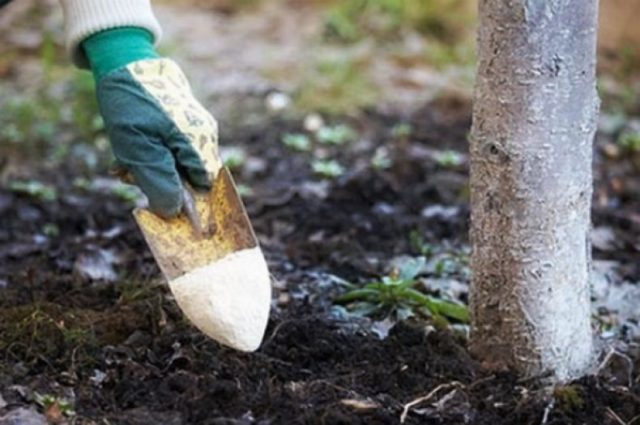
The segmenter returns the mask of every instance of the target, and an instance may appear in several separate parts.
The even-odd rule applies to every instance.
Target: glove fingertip
[[[191,171],[187,176],[188,181],[194,189],[202,191],[208,191],[212,188],[212,184],[207,173],[205,172],[195,172]]]
[[[166,191],[160,196],[153,196],[149,197],[149,209],[156,214],[163,218],[167,219],[176,217],[181,212],[183,205],[183,200],[181,191],[179,189],[176,193],[167,193]]]

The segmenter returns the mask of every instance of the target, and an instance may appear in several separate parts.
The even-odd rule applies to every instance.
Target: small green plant
[[[119,183],[114,185],[111,189],[111,193],[119,198],[124,201],[129,202],[134,202],[139,199],[140,195],[140,191],[135,186],[123,183]]]
[[[227,148],[222,151],[221,154],[223,158],[224,166],[227,167],[231,170],[236,170],[242,168],[246,161],[246,154],[243,150],[239,148],[231,147],[232,148]]]
[[[294,97],[296,104],[300,109],[331,115],[340,115],[357,111],[363,108],[375,105],[380,95],[380,89],[374,82],[369,72],[370,58],[366,57],[359,58],[352,55],[344,55],[337,57],[329,56],[325,54],[316,61],[311,62],[304,68],[302,80]]]
[[[381,40],[389,40],[399,37],[405,29],[410,29],[435,39],[451,43],[459,40],[469,33],[469,28],[473,15],[473,9],[466,0],[344,0],[337,3],[329,12],[325,22],[325,33],[328,38],[345,43],[352,43],[368,36],[373,36]]]
[[[30,181],[14,181],[9,184],[9,190],[13,191],[13,192],[25,194],[36,198],[43,201],[55,201],[57,198],[57,192],[55,187],[41,183],[38,181],[32,180]]]
[[[82,177],[78,177],[74,179],[72,183],[74,188],[88,191],[92,190],[92,184],[90,180],[86,178]]]
[[[54,223],[46,223],[42,228],[42,233],[47,236],[53,238],[59,236],[60,232],[60,230],[58,226]]]
[[[436,163],[440,166],[444,168],[452,168],[460,166],[464,163],[464,157],[460,153],[450,150],[440,152],[436,153],[435,158]]]
[[[412,134],[413,130],[411,124],[407,123],[399,123],[394,126],[391,131],[393,137],[396,138],[406,138],[410,136]]]
[[[93,78],[90,73],[80,72],[75,72],[70,85],[73,93],[72,113],[72,117],[74,128],[84,140],[93,140],[104,128],[104,124],[99,112],[95,91],[95,83]]]
[[[153,288],[150,286],[136,280],[125,280],[117,285],[116,289],[119,295],[117,303],[121,305],[126,305],[134,303],[138,301],[148,299],[153,293]]]
[[[64,326],[59,329],[62,333],[65,343],[72,347],[85,346],[88,344],[92,345],[96,343],[95,338],[95,334],[91,328],[85,328],[77,326],[71,327],[64,327]]]
[[[282,139],[282,143],[287,147],[295,151],[305,152],[311,150],[311,140],[307,135],[303,134],[295,133],[297,134],[285,134]]]
[[[569,412],[583,409],[585,404],[584,396],[579,386],[575,385],[568,385],[564,386],[560,386],[555,388],[553,393],[554,397],[558,404],[559,409],[564,412]]]
[[[54,108],[47,94],[43,92],[38,92],[34,95],[29,96],[23,95],[7,96],[5,101],[0,101],[0,107],[3,111],[0,120],[1,127],[0,134],[0,141],[19,144],[24,149],[37,151],[47,144],[49,138],[54,135],[58,127],[57,122],[61,120],[59,107]]]
[[[63,415],[67,417],[72,417],[76,415],[75,411],[72,404],[66,399],[49,394],[40,394],[36,392],[34,396],[36,403],[42,407],[45,411],[49,411],[51,409],[56,406],[58,411]]]
[[[379,170],[384,170],[390,168],[393,164],[392,160],[387,149],[382,146],[375,151],[374,155],[371,160],[371,164],[374,169]]]
[[[27,90],[19,90],[9,85],[0,85],[0,145],[9,143],[15,145],[12,150],[24,160],[29,161],[33,159],[39,161],[46,157],[49,164],[54,166],[64,162],[73,167],[84,166],[85,159],[91,156],[89,167],[93,170],[97,164],[105,171],[111,162],[112,156],[110,150],[101,148],[97,139],[104,136],[103,125],[99,116],[93,78],[89,72],[72,71],[60,58],[60,52],[52,34],[44,31],[40,54],[40,64],[43,71],[43,76],[32,83]]]
[[[618,145],[626,151],[632,153],[640,153],[640,132],[636,132],[628,131],[630,132],[625,132],[621,134],[617,141]]]
[[[409,242],[411,247],[413,251],[426,258],[429,259],[434,256],[435,252],[435,248],[433,245],[426,242],[421,232],[417,230],[410,231]]]
[[[345,171],[343,166],[334,160],[314,160],[311,164],[314,173],[325,178],[334,179],[343,175]]]
[[[332,127],[322,127],[317,133],[317,137],[319,142],[323,144],[338,145],[343,145],[354,140],[356,136],[356,132],[350,127],[344,124],[340,124]]]
[[[249,186],[245,184],[237,184],[237,190],[238,194],[242,197],[250,197],[254,195],[254,193],[253,189]]]
[[[633,45],[633,43],[628,43],[622,46],[619,50],[619,71],[620,77],[624,79],[633,78],[640,66],[640,53],[638,53],[637,46]]]
[[[467,307],[459,304],[437,298],[418,291],[415,287],[418,282],[417,276],[423,271],[427,260],[422,256],[405,261],[398,269],[393,271],[389,276],[384,276],[381,280],[369,283],[360,288],[353,289],[337,299],[337,303],[346,304],[357,314],[371,316],[393,316],[400,320],[410,317],[418,313],[428,315],[439,321],[447,318],[456,320],[465,323],[469,321],[469,315]]]
[[[435,41],[429,44],[429,46],[425,51],[425,61],[440,71],[445,71],[453,66],[462,66],[471,71],[475,62],[476,53],[473,43],[457,43],[453,44]]]
[[[469,260],[469,255],[465,252],[445,252],[433,256],[432,260],[427,267],[429,273],[437,278],[444,278],[453,276],[457,276],[467,278],[470,276]]]

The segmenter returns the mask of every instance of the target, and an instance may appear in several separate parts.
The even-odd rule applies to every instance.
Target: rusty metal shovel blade
[[[218,173],[210,193],[193,193],[194,210],[199,220],[199,230],[185,212],[172,219],[164,219],[145,209],[134,209],[134,216],[161,270],[168,281],[176,301],[190,321],[204,333],[223,344],[242,351],[252,351],[258,348],[262,340],[268,319],[271,300],[270,275],[262,252],[241,199],[229,171],[224,167]]]

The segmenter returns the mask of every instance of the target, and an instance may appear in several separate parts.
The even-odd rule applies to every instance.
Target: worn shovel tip
[[[177,303],[191,322],[202,332],[222,344],[238,350],[247,352],[256,350],[262,342],[269,315],[271,300],[270,274],[260,247],[235,252],[205,266],[193,270],[171,281],[169,285]]]

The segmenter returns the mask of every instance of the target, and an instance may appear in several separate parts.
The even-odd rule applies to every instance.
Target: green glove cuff
[[[153,44],[153,36],[147,30],[136,27],[122,27],[113,29],[102,31],[92,35],[83,41],[82,45],[90,64],[94,77],[98,82],[105,76],[111,72],[126,66],[131,63],[136,61],[148,59],[154,59],[160,57],[155,50]]]

